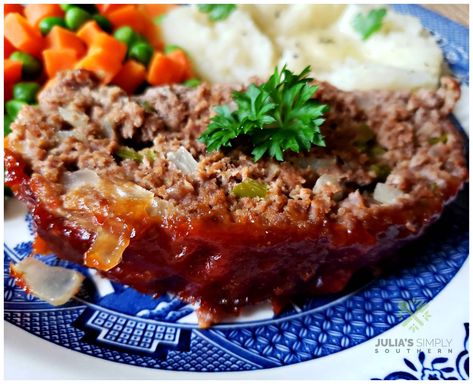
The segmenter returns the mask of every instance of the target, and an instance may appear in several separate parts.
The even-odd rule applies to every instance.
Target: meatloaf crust
[[[342,291],[356,270],[377,265],[405,243],[417,237],[440,215],[445,204],[453,199],[467,178],[463,139],[448,117],[460,95],[458,83],[447,76],[436,91],[398,92],[343,92],[321,82],[315,98],[330,106],[322,130],[327,146],[314,148],[309,153],[289,154],[283,163],[267,158],[255,163],[243,144],[237,148],[210,153],[196,140],[205,129],[216,105],[231,102],[231,86],[203,84],[196,88],[174,85],[148,89],[142,96],[130,97],[118,87],[100,85],[93,75],[85,71],[64,72],[39,96],[39,106],[25,106],[13,124],[6,150],[7,183],[18,197],[27,203],[37,228],[36,248],[55,252],[60,257],[99,269],[103,275],[155,296],[168,290],[197,305],[200,326],[209,326],[228,314],[237,314],[243,306],[266,300],[281,303],[297,294],[313,294]],[[71,194],[67,182],[78,170],[92,170],[110,188],[141,186],[131,200],[113,200],[103,187],[83,186]],[[266,197],[238,197],[232,191],[235,186],[249,178],[265,184],[267,189]],[[198,162],[193,172],[186,171],[171,159],[181,146]],[[119,255],[118,259],[105,267],[91,250],[98,245]],[[123,146],[134,148],[141,158],[120,158],[117,154]],[[377,199],[375,189],[381,186],[388,190],[388,198]],[[150,192],[153,200],[149,207],[142,204]]]

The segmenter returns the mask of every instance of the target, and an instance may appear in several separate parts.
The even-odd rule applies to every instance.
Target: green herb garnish
[[[252,198],[259,197],[263,198],[266,196],[268,188],[265,184],[249,178],[238,184],[233,188],[232,193],[236,196],[240,198],[244,197],[248,197]]]
[[[198,7],[199,11],[208,14],[208,18],[212,21],[220,21],[226,19],[236,8],[236,4],[199,4]]]
[[[236,111],[231,111],[228,105],[215,107],[216,115],[212,119],[207,129],[198,140],[204,143],[209,151],[218,150],[223,147],[232,147],[235,143],[235,139],[244,137],[248,138],[253,147],[252,153],[256,162],[262,158],[266,153],[280,161],[284,161],[283,152],[290,150],[297,153],[303,150],[309,150],[313,145],[326,146],[319,128],[324,121],[322,116],[328,110],[328,106],[317,102],[312,98],[319,87],[310,84],[313,79],[308,77],[311,67],[306,67],[300,74],[296,75],[284,67],[279,74],[277,67],[267,82],[260,85],[251,84],[245,92],[233,92],[233,99],[237,106]]]
[[[360,13],[356,15],[353,21],[353,28],[358,32],[359,32],[363,40],[367,40],[371,35],[381,29],[384,17],[386,16],[387,10],[386,8],[371,9],[367,15]]]

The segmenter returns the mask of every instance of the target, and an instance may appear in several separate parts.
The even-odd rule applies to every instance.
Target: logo
[[[431,317],[431,316],[428,310],[428,304],[417,299],[414,299],[410,301],[405,301],[403,300],[398,303],[398,308],[397,317],[401,319],[405,318],[407,314],[409,317],[401,324],[410,330],[410,331],[415,332],[421,328]]]

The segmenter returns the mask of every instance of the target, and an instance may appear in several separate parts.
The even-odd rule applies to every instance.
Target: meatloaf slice
[[[448,118],[459,96],[459,86],[452,78],[444,78],[436,91],[398,92],[343,92],[322,82],[315,97],[331,108],[321,129],[327,144],[325,148],[317,147],[306,153],[288,155],[283,163],[267,158],[255,163],[243,144],[225,151],[209,153],[197,139],[209,122],[214,106],[231,102],[231,87],[203,84],[196,88],[174,85],[148,89],[142,96],[130,97],[118,87],[100,85],[87,71],[73,71],[61,74],[52,86],[41,93],[38,106],[25,106],[13,124],[7,145],[6,159],[7,181],[17,197],[25,201],[33,215],[38,235],[36,249],[50,249],[60,257],[98,269],[103,275],[131,286],[142,292],[156,295],[168,291],[199,305],[198,314],[201,326],[208,326],[228,314],[237,314],[244,305],[267,300],[280,303],[297,294],[311,294],[341,291],[355,272],[388,257],[404,243],[419,236],[457,193],[467,178],[463,140]],[[252,198],[236,193],[234,188],[254,183],[267,192]]]

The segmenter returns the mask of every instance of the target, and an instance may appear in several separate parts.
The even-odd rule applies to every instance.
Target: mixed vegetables
[[[82,68],[94,72],[103,83],[118,85],[130,94],[140,90],[143,85],[159,85],[188,82],[190,86],[198,83],[197,79],[193,79],[192,64],[185,52],[177,46],[165,47],[159,37],[159,20],[176,5],[166,4],[142,4],[138,5],[122,4],[31,4],[24,6],[17,4],[4,4],[4,97],[6,114],[4,118],[4,135],[8,134],[10,130],[9,125],[24,105],[36,103],[38,93],[50,85],[57,73],[64,70]]]

